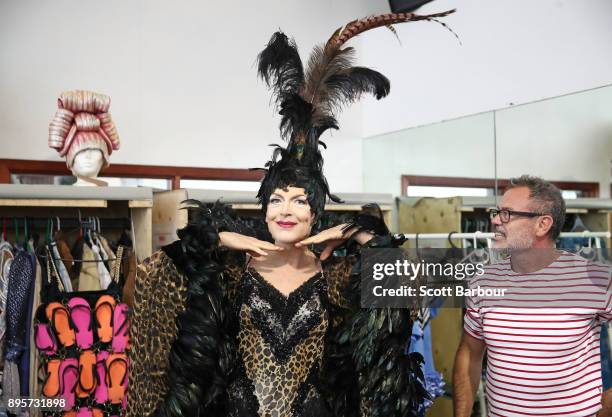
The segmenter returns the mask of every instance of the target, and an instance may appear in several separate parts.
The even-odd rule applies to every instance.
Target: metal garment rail
[[[408,240],[431,240],[462,239],[465,247],[467,240],[474,240],[474,246],[476,246],[476,241],[480,239],[487,241],[487,245],[490,249],[492,246],[492,241],[495,235],[494,233],[477,232],[470,233],[456,233],[452,232],[448,233],[417,233],[399,234],[395,236],[403,235],[404,238]],[[602,232],[597,232],[585,231],[583,232],[563,232],[560,234],[560,238],[595,238],[595,248],[600,249],[601,247],[601,239],[604,238],[609,239],[612,235],[610,231]]]
[[[495,233],[476,232],[472,233],[413,233],[403,234],[404,238],[409,240],[424,239],[484,239],[491,239],[495,237]],[[612,236],[611,232],[594,232],[587,231],[583,232],[563,232],[560,234],[560,238],[609,238]]]

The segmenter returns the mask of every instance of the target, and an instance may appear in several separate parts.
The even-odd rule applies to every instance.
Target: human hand
[[[335,248],[339,246],[357,232],[357,228],[350,228],[346,230],[348,224],[342,224],[323,231],[315,235],[296,243],[295,246],[300,247],[306,246],[312,244],[326,243],[326,246],[321,254],[320,259],[323,261],[329,257],[333,252]],[[362,245],[371,239],[374,236],[368,232],[359,232],[355,238],[358,243]]]
[[[219,232],[219,244],[232,250],[245,251],[251,255],[256,260],[263,256],[267,256],[269,251],[281,251],[284,249],[272,243],[260,240],[253,237],[243,235],[238,233],[230,232]]]

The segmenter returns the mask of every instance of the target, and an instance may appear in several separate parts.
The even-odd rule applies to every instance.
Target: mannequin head
[[[97,176],[103,166],[104,158],[102,151],[100,149],[90,148],[81,151],[75,155],[71,168],[72,171],[75,176],[90,177],[92,178]]]
[[[89,91],[76,90],[62,93],[58,99],[58,109],[54,118],[49,125],[49,146],[57,150],[61,157],[65,157],[67,166],[75,176],[82,177],[95,178],[101,170],[109,166],[109,158],[113,151],[119,149],[120,143],[116,128],[109,113],[110,97]],[[84,185],[81,180],[75,185]]]

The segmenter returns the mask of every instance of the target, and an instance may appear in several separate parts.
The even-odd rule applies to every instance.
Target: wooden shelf
[[[42,185],[0,184],[0,216],[7,218],[49,218],[53,217],[74,218],[78,216],[86,217],[90,216],[102,218],[130,218],[133,224],[134,244],[136,255],[139,261],[151,255],[152,251],[152,219],[153,193],[151,188],[139,187],[85,187],[58,185]]]
[[[100,207],[104,208],[108,206],[107,200],[78,200],[40,199],[8,199],[4,198],[0,200],[0,206],[30,207],[95,207],[99,208]]]

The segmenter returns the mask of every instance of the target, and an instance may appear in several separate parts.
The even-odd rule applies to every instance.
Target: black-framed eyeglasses
[[[517,211],[505,209],[499,209],[493,208],[489,210],[491,219],[499,215],[502,223],[506,223],[510,221],[510,216],[514,215],[515,216],[530,217],[530,218],[548,215],[546,213],[532,212]]]

